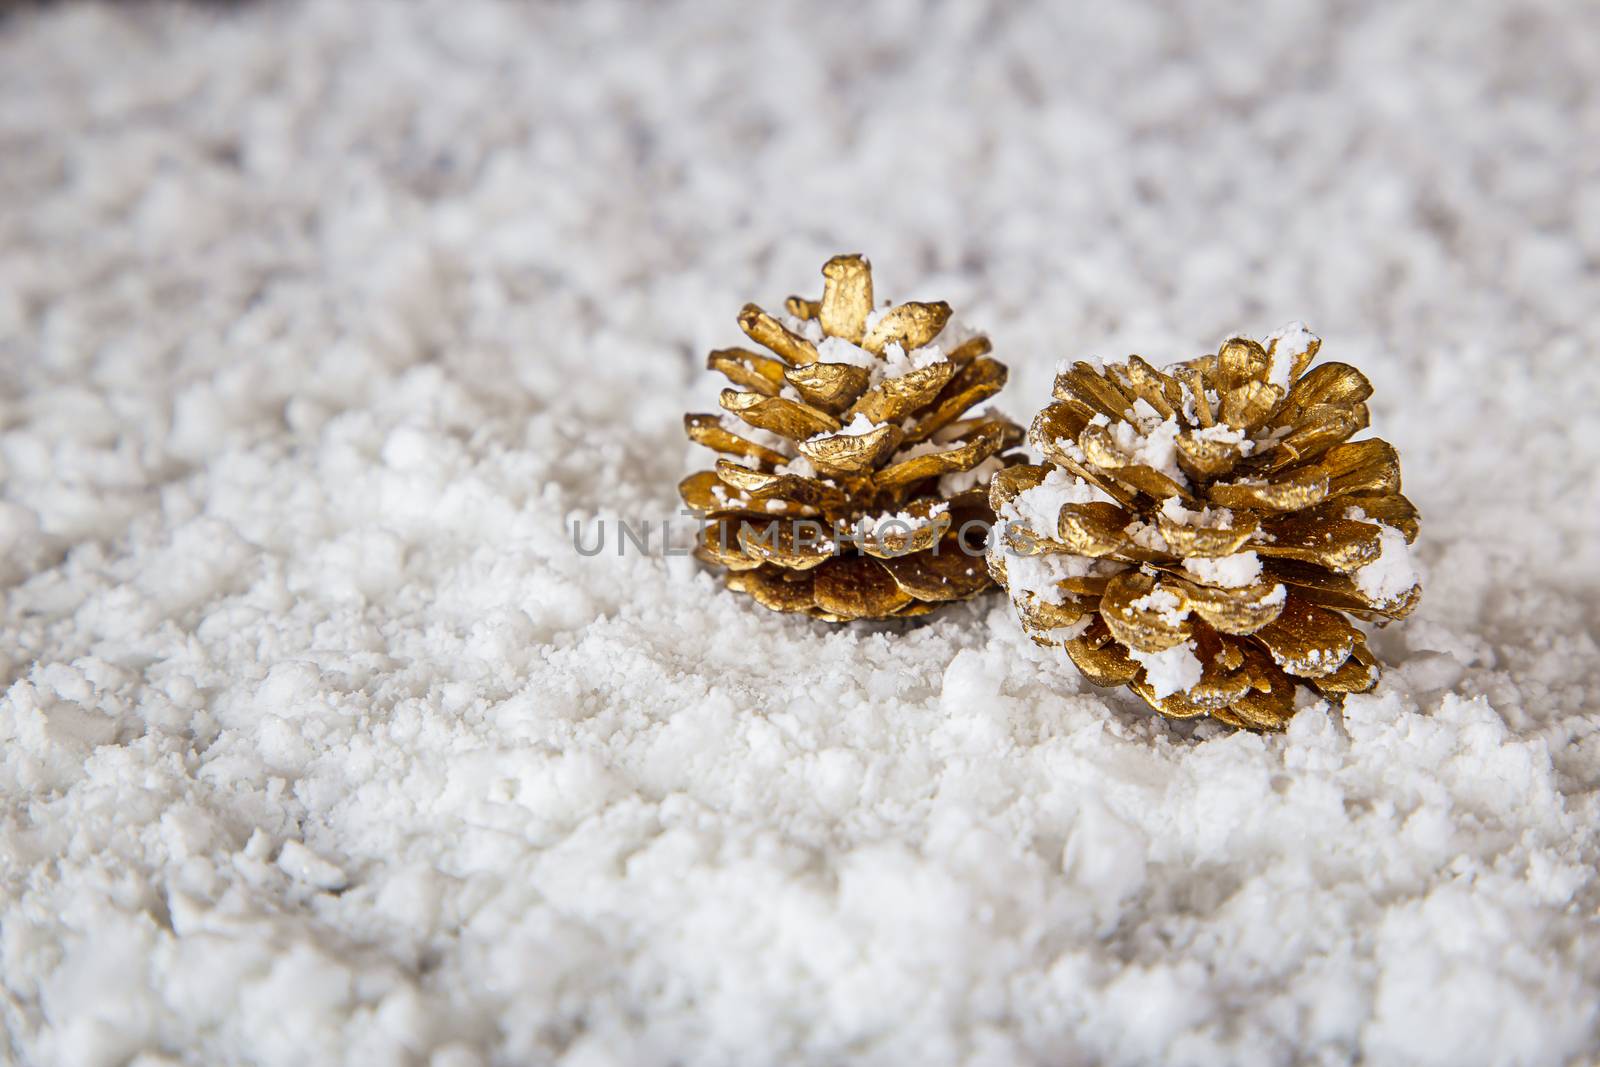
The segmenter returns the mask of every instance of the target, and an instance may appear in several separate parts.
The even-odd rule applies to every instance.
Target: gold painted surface
[[[1422,592],[1417,586],[1377,602],[1354,576],[1383,552],[1383,524],[1414,541],[1420,528],[1416,508],[1401,494],[1399,457],[1386,441],[1350,439],[1368,427],[1371,384],[1357,369],[1337,362],[1313,366],[1321,341],[1296,354],[1244,338],[1230,338],[1214,353],[1160,370],[1138,356],[1106,365],[1075,362],[1056,375],[1051,402],[1031,422],[1030,441],[1047,462],[1009,467],[990,481],[990,505],[999,513],[1058,467],[1102,491],[1111,502],[1064,504],[1051,531],[1010,523],[1003,542],[1016,556],[1070,555],[1096,561],[1094,572],[1055,583],[1071,599],[1064,609],[1021,591],[1012,598],[1025,630],[1040,644],[1059,645],[1094,684],[1130,688],[1161,714],[1179,719],[1207,715],[1234,727],[1255,730],[1280,730],[1292,715],[1300,686],[1335,700],[1376,685],[1380,669],[1350,617],[1383,624],[1412,612]],[[1161,694],[1135,655],[1183,654],[1180,645],[1200,663],[1200,676],[1183,691]],[[1140,445],[1149,426],[1171,420],[1173,467],[1155,468]],[[990,569],[1003,585],[1007,569],[1002,556],[991,555]],[[1256,563],[1225,558],[1253,551]]]
[[[1025,438],[1021,428],[1001,418],[968,414],[1004,387],[1006,367],[987,356],[992,346],[982,334],[965,338],[919,369],[910,367],[903,357],[939,341],[953,312],[943,301],[877,308],[870,265],[861,255],[840,255],[823,265],[822,298],[790,297],[782,319],[751,303],[738,314],[739,327],[763,351],[735,348],[715,350],[706,363],[733,383],[718,399],[728,415],[686,415],[687,436],[721,454],[713,469],[691,475],[679,484],[684,504],[709,521],[696,555],[724,571],[725,585],[769,608],[828,621],[915,617],[994,588],[977,533],[971,554],[960,550],[952,531],[971,518],[990,520],[987,482],[942,489],[941,477],[969,471],[994,455],[1013,465],[1019,458],[1004,454]],[[818,330],[822,338],[842,338],[879,360],[877,367],[819,360]],[[877,425],[864,434],[845,432],[858,415]],[[901,514],[914,520],[910,531],[884,522]],[[751,429],[736,433],[734,419]],[[802,531],[795,520],[815,522]]]

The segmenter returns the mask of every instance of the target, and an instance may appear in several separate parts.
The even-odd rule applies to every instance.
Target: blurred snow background
[[[1573,3],[978,4],[434,3],[55,6],[0,18],[0,744],[0,1058],[31,1064],[1091,1064],[1555,1064],[1591,1062],[1600,1044],[1600,685],[1595,674],[1600,613],[1600,7]],[[1161,363],[1301,317],[1376,383],[1375,429],[1398,445],[1423,522],[1424,605],[1375,644],[1392,668],[1379,690],[1270,739],[1160,723],[1131,698],[1094,691],[1025,640],[996,597],[911,628],[830,628],[770,614],[724,592],[680,559],[576,555],[565,522],[670,515],[689,454],[678,416],[715,402],[703,351],[737,341],[737,308],[818,289],[821,261],[847,249],[872,256],[883,296],[951,300],[1014,369],[1002,406],[1023,419],[1043,403],[1057,358],[1138,352]]]

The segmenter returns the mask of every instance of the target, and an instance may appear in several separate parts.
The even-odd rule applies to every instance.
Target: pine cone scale
[[[814,315],[809,313],[798,316],[804,318],[818,317],[825,335],[839,337],[853,344],[860,344],[863,339],[867,320],[874,307],[872,278],[870,268],[865,259],[858,255],[841,255],[830,260],[823,266],[824,292]]]
[[[816,347],[812,342],[789,329],[769,313],[754,304],[746,304],[738,318],[739,325],[750,339],[771,351],[791,365],[802,365],[816,362],[819,358]]]
[[[795,388],[810,405],[836,416],[851,408],[868,388],[871,375],[863,368],[846,364],[814,363],[788,369],[783,374],[783,380]]]

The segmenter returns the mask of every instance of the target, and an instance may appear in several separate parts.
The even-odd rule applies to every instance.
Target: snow
[[[819,360],[823,362],[840,363],[862,367],[871,371],[870,384],[874,386],[891,377],[896,377],[947,361],[944,349],[940,345],[931,343],[908,352],[897,342],[886,345],[881,357],[842,338],[834,337],[821,338],[819,324],[813,319],[806,324],[817,332],[819,340],[817,347]],[[944,339],[952,335],[951,323],[947,322],[945,328],[940,331],[939,338]],[[872,315],[880,318],[887,309],[877,309]],[[969,332],[960,328],[959,333]]]
[[[956,471],[940,476],[938,484],[940,494],[949,497],[979,487],[987,487],[993,474],[1004,468],[1005,464],[997,457],[989,457],[967,471]]]
[[[1204,668],[1194,651],[1194,642],[1187,641],[1158,652],[1144,652],[1137,649],[1129,649],[1129,655],[1143,666],[1146,680],[1152,687],[1154,696],[1158,699],[1189,690],[1200,681]]]
[[[1020,522],[1042,537],[1056,538],[1060,512],[1065,505],[1087,503],[1109,499],[1103,492],[1059,467],[1052,467],[1040,483],[1016,495],[1001,510],[1000,519]]]
[[[284,844],[277,857],[277,866],[295,880],[321,890],[342,890],[348,882],[343,870],[312,853],[302,842],[288,839]]]
[[[939,516],[946,514],[949,509],[948,503],[940,502],[929,507],[926,514],[920,515],[905,511],[862,516],[854,522],[850,528],[854,532],[870,534],[879,527],[894,524],[891,528],[883,531],[887,534],[906,534],[923,527],[933,525]]]
[[[816,478],[819,473],[805,456],[797,456],[773,468],[774,473],[781,475],[786,474],[806,478]],[[830,479],[821,479],[829,484],[833,484]]]
[[[1291,384],[1289,378],[1295,359],[1305,353],[1318,338],[1310,332],[1303,322],[1293,321],[1270,334],[1264,344],[1272,354],[1272,361],[1268,371],[1268,382],[1287,391]]]
[[[1139,520],[1135,520],[1127,525],[1123,531],[1134,544],[1158,552],[1168,552],[1169,547],[1158,525]]]
[[[875,422],[863,413],[857,413],[849,422],[844,424],[837,432],[826,432],[815,435],[808,440],[819,441],[842,436],[864,436],[880,428],[883,424]]]
[[[1029,556],[1006,554],[1005,563],[1009,590],[1016,597],[1028,592],[1046,604],[1061,605],[1067,601],[1068,595],[1060,589],[1058,583],[1067,578],[1083,577],[1098,571],[1096,562],[1080,556],[1064,554],[1048,554]]]
[[[899,462],[927,455],[943,452],[950,450],[949,444],[930,439],[900,448],[893,455],[892,462]]]
[[[948,361],[941,347],[933,343],[917,348],[908,353],[899,343],[891,343],[884,348],[884,361],[887,375],[900,376],[915,370],[922,369]]]
[[[1224,588],[1239,588],[1255,584],[1261,573],[1261,563],[1256,551],[1245,551],[1222,557],[1210,558],[1187,558],[1183,560],[1183,567],[1189,574],[1204,584]]]
[[[1169,497],[1162,502],[1161,513],[1172,522],[1196,528],[1223,529],[1231,527],[1235,518],[1230,509],[1205,506],[1198,511],[1184,507],[1177,497]]]
[[[1134,610],[1155,612],[1165,623],[1175,626],[1182,622],[1188,613],[1182,602],[1172,590],[1164,588],[1156,588],[1149,593],[1130,601],[1129,604]]]
[[[1218,422],[1212,426],[1196,428],[1190,431],[1191,436],[1198,440],[1238,446],[1241,455],[1248,456],[1252,454],[1256,446],[1255,440],[1246,437],[1245,432]]]
[[[1410,557],[1410,548],[1403,533],[1378,522],[1380,529],[1380,556],[1353,572],[1350,577],[1363,594],[1379,605],[1385,605],[1403,598],[1419,581],[1419,575]]]
[[[35,1065],[988,1064],[1559,1064],[1591,1062],[1600,1046],[1600,831],[1596,667],[1600,254],[1593,4],[1295,4],[1179,11],[1170,5],[536,5],[346,3],[9,5],[0,26],[0,910],[0,1062]],[[706,351],[741,344],[738,308],[820,294],[820,264],[846,250],[871,255],[879,299],[946,300],[989,335],[1012,376],[994,403],[1024,423],[1047,401],[1057,359],[1138,352],[1158,365],[1297,317],[1373,381],[1373,431],[1396,444],[1425,525],[1410,555],[1426,591],[1412,619],[1371,633],[1384,682],[1333,712],[1311,705],[1271,738],[1155,718],[1133,694],[1090,687],[1056,649],[1034,646],[996,595],[912,623],[831,627],[761,609],[660,547],[683,475],[710,462],[682,438],[682,412],[717,410]],[[651,554],[614,548],[622,520],[653,520]],[[580,557],[570,524],[602,519],[607,550]]]
[[[1142,464],[1164,474],[1179,485],[1187,486],[1187,479],[1177,464],[1175,442],[1181,430],[1176,418],[1161,419],[1157,416],[1141,420],[1137,426],[1128,422],[1118,421],[1112,428],[1113,438],[1118,447],[1133,463]],[[1142,399],[1139,403],[1149,409]]]

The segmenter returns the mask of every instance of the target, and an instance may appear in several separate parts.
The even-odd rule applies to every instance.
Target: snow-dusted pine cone
[[[1380,674],[1361,633],[1345,616],[1382,621],[1407,616],[1421,594],[1407,549],[1418,533],[1418,513],[1403,494],[1395,449],[1381,439],[1348,440],[1368,425],[1369,382],[1355,367],[1329,362],[1310,368],[1321,343],[1297,322],[1261,343],[1238,337],[1224,343],[1218,353],[1159,370],[1136,356],[1117,364],[1075,363],[1058,373],[1053,402],[1033,422],[1029,438],[1050,464],[1007,467],[991,482],[991,503],[1001,521],[987,552],[992,574],[1006,586],[1028,633],[1041,644],[1062,646],[1086,676],[1100,686],[1128,685],[1161,713],[1180,719],[1203,714],[1249,729],[1279,729],[1295,711],[1297,681],[1327,695],[1369,690]]]
[[[944,602],[969,598],[993,585],[981,557],[990,514],[986,494],[989,476],[1004,465],[998,454],[1022,441],[1022,429],[996,414],[963,419],[970,408],[1000,391],[1007,375],[986,338],[957,328],[944,302],[875,307],[870,266],[860,255],[841,255],[825,264],[822,299],[789,298],[785,319],[748,304],[738,317],[745,334],[772,355],[740,348],[712,351],[707,364],[739,387],[721,391],[722,415],[690,414],[684,420],[689,438],[721,454],[714,469],[689,476],[679,486],[684,501],[707,521],[697,552],[703,560],[726,567],[726,584],[774,610],[800,612],[829,621],[919,615]],[[966,534],[964,551],[957,536],[974,519]]]

